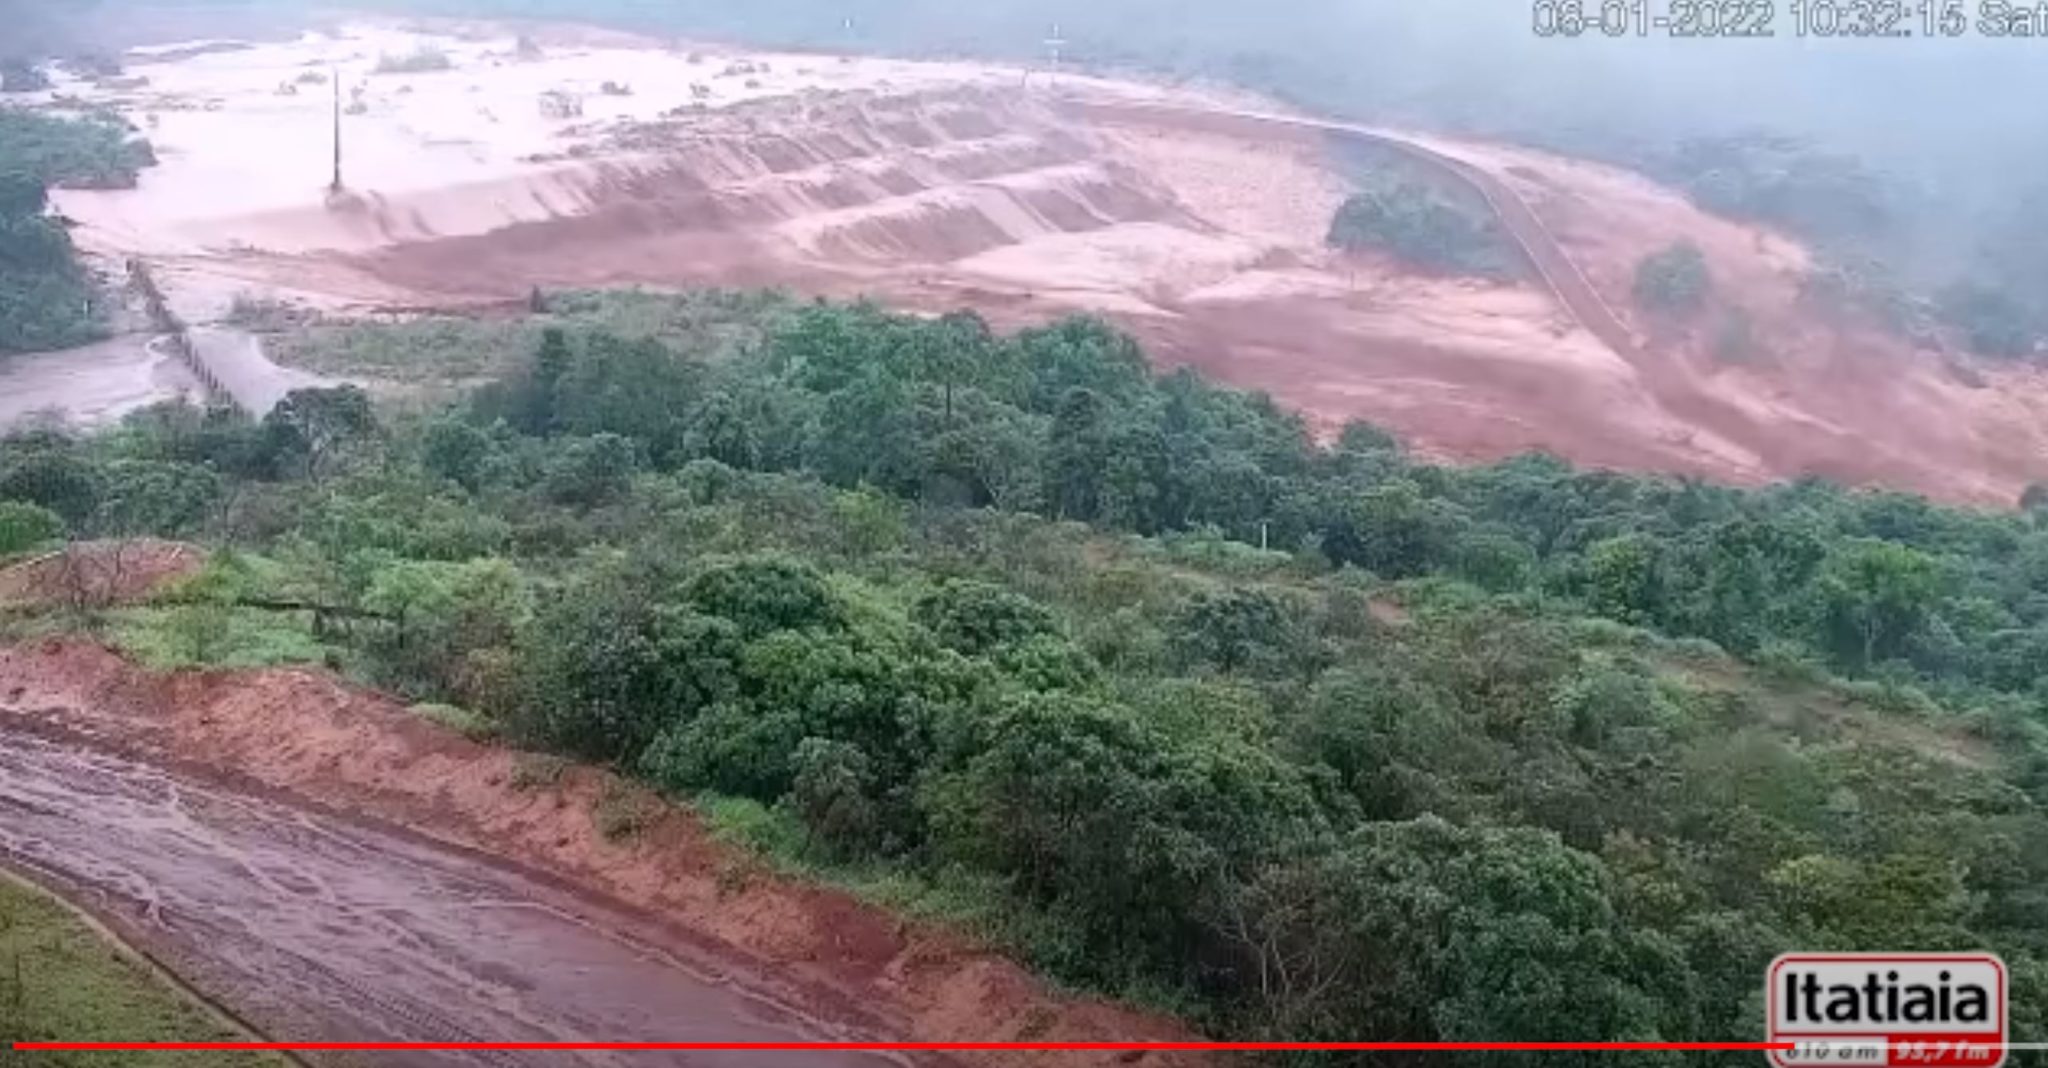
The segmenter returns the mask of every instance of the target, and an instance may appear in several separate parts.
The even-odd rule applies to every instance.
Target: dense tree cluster
[[[1697,245],[1687,241],[1680,241],[1644,258],[1637,264],[1632,289],[1636,303],[1647,310],[1675,315],[1685,315],[1698,311],[1711,291],[1711,275],[1703,254]]]
[[[116,634],[163,625],[181,655],[238,656],[220,606],[291,599],[359,613],[315,637],[319,654],[414,700],[466,708],[511,740],[606,763],[741,820],[756,841],[826,871],[882,871],[1063,979],[1179,1006],[1219,1035],[1284,1039],[1732,1039],[1755,1035],[1763,967],[1785,949],[1995,948],[2013,965],[2016,1036],[2040,1040],[2048,948],[2048,529],[2036,514],[1978,514],[1808,482],[1756,492],[1577,470],[1541,456],[1463,470],[1411,462],[1382,432],[1357,424],[1326,447],[1265,398],[1216,388],[1187,372],[1154,377],[1130,339],[1087,319],[997,337],[969,314],[926,320],[822,303],[779,316],[757,343],[717,359],[557,323],[516,373],[437,416],[383,418],[351,390],[301,392],[261,424],[165,405],[93,440],[22,436],[0,445],[0,498],[31,535],[181,534],[232,547],[181,601],[117,618]]]
[[[60,222],[47,214],[47,188],[56,185],[133,185],[136,171],[154,161],[146,142],[130,141],[124,128],[113,121],[60,119],[0,106],[0,354],[61,348],[91,341],[102,332],[92,281],[78,261],[70,237]]]
[[[1378,249],[1413,265],[1439,271],[1497,277],[1510,273],[1513,260],[1510,247],[1490,211],[1468,209],[1417,181],[1377,181],[1349,198],[1338,208],[1326,240],[1331,246],[1349,250]]]

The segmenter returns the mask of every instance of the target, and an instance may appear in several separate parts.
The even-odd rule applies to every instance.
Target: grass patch
[[[659,797],[645,788],[616,778],[606,784],[593,809],[593,820],[598,831],[608,841],[618,842],[635,837],[652,825],[665,811],[665,805]]]
[[[57,903],[8,879],[0,877],[0,1035],[9,1040],[38,1040],[166,1042],[240,1041],[246,1038],[224,1027]],[[212,1053],[202,1059],[211,1068],[279,1068],[287,1063],[280,1057],[252,1053]],[[65,1068],[113,1064],[117,1055],[89,1053],[37,1054],[33,1064]],[[195,1065],[191,1056],[159,1052],[119,1053],[117,1063],[142,1068]]]
[[[629,340],[654,338],[693,358],[716,359],[762,337],[773,322],[772,312],[794,306],[786,295],[770,291],[708,291],[683,295],[634,291],[573,291],[542,295],[543,313],[511,320],[444,316],[389,322],[304,324],[252,300],[243,313],[254,329],[276,332],[267,342],[268,351],[278,362],[324,375],[378,379],[409,385],[464,384],[502,375],[529,364],[545,327],[560,326],[575,336],[602,331]]]
[[[412,706],[411,711],[419,717],[456,732],[473,741],[484,742],[492,740],[498,733],[498,725],[488,717],[476,712],[445,704],[423,703]]]
[[[693,799],[693,811],[715,840],[745,851],[759,866],[737,865],[732,874],[734,882],[744,882],[750,870],[765,870],[842,890],[862,901],[911,919],[938,924],[975,940],[1045,966],[1086,950],[1064,935],[1058,923],[1014,899],[1004,878],[955,866],[929,871],[876,862],[836,863],[821,859],[810,846],[810,836],[794,813],[749,799],[704,792]],[[1166,1005],[1168,1001],[1138,993],[1147,1004]]]
[[[694,807],[697,815],[716,840],[756,851],[792,871],[807,871],[813,868],[805,859],[808,836],[802,825],[794,816],[751,799],[707,793],[695,798]]]
[[[117,647],[156,671],[196,667],[255,668],[324,661],[329,650],[312,636],[310,621],[303,616],[203,603],[121,609],[110,615],[110,638]]]
[[[438,317],[391,323],[320,324],[286,332],[266,343],[267,351],[280,363],[327,375],[359,375],[406,383],[478,379],[504,372],[527,358],[538,343],[541,327],[526,323]]]

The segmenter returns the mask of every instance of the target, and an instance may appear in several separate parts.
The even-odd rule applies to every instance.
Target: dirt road
[[[568,897],[535,878],[411,838],[184,781],[151,767],[76,746],[0,731],[0,860],[28,871],[97,913],[205,992],[274,1037],[334,1041],[792,1041],[872,1037],[802,1018],[729,969],[647,931],[644,920]],[[888,1068],[897,1062],[856,1053],[419,1053],[375,1055],[377,1065],[803,1065],[809,1068]]]

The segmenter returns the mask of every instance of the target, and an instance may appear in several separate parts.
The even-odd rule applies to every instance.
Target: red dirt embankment
[[[951,934],[901,919],[837,892],[779,878],[736,849],[717,843],[688,812],[650,803],[645,828],[622,840],[610,841],[595,826],[599,798],[624,788],[607,772],[577,766],[537,775],[537,759],[473,743],[416,717],[396,702],[312,669],[154,674],[89,641],[53,640],[0,649],[0,709],[12,709],[13,726],[54,730],[247,789],[270,791],[390,822],[521,865],[651,913],[693,936],[717,940],[794,983],[832,992],[903,1039],[914,1041],[1188,1041],[1194,1037],[1173,1022],[1097,1001],[1054,993],[1018,966]],[[1111,1052],[957,1054],[964,1064],[1065,1068],[1131,1062]],[[1150,1054],[1140,1062],[1174,1067],[1210,1063],[1194,1054]]]

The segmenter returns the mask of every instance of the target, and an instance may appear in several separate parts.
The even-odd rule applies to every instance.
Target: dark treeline
[[[1217,1035],[1298,1039],[1740,1039],[1757,1034],[1764,965],[1787,949],[1994,948],[2012,964],[2015,1039],[2041,1039],[2048,918],[2048,527],[2039,511],[1984,515],[1808,482],[1757,492],[1578,470],[1539,456],[1469,470],[1419,464],[1364,424],[1324,448],[1271,402],[1181,373],[1155,377],[1130,339],[1083,319],[998,338],[970,314],[920,321],[861,307],[766,303],[759,341],[713,361],[557,319],[516,372],[441,415],[388,418],[353,389],[301,392],[259,424],[169,404],[92,439],[20,434],[0,447],[0,552],[60,534],[192,536],[227,551],[168,602],[103,617],[117,641],[168,663],[325,658],[470,730],[614,766],[699,805],[716,826],[796,864],[976,929],[1059,978],[1177,1009]],[[236,605],[255,599],[358,608],[365,618],[322,623]]]
[[[104,117],[60,118],[0,105],[0,353],[55,349],[82,344],[102,336],[104,330],[94,281],[78,260],[68,231],[48,210],[48,189],[56,186],[101,187],[133,185],[140,170],[154,162],[153,152],[118,120]]]

